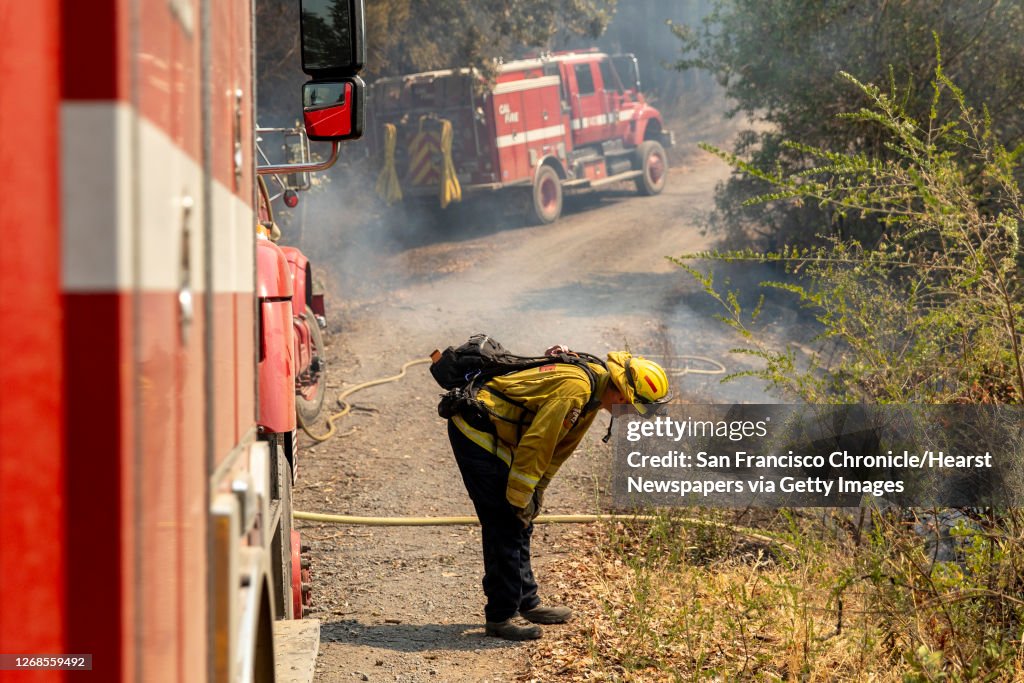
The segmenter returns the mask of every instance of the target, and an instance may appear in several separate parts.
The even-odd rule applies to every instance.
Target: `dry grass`
[[[1024,681],[1024,655],[1021,651],[1020,537],[1017,517],[958,539],[959,562],[933,562],[926,554],[928,540],[912,530],[913,524],[876,515],[858,544],[855,528],[846,520],[817,517],[780,517],[763,522],[786,543],[759,545],[717,528],[701,528],[674,516],[644,527],[606,526],[574,556],[555,565],[561,596],[577,610],[578,621],[560,637],[546,638],[535,652],[527,681],[877,681]]]

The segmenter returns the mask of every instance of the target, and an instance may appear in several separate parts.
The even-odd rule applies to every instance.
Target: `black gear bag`
[[[597,394],[597,376],[587,363],[593,363],[605,367],[604,362],[591,354],[571,352],[548,356],[520,356],[510,353],[496,340],[484,334],[475,334],[465,343],[457,347],[448,347],[443,352],[435,351],[432,355],[431,374],[441,387],[449,391],[442,396],[438,406],[438,414],[446,419],[460,413],[471,425],[480,429],[490,429],[489,412],[483,404],[476,399],[477,392],[489,380],[502,375],[556,363],[567,363],[582,368],[590,380],[591,390],[590,399],[584,409],[584,413],[594,409],[600,405],[600,398]],[[520,403],[495,391],[505,401],[523,407]]]

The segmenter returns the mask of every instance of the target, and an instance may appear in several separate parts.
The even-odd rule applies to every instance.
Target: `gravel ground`
[[[682,367],[681,353],[708,356],[737,369],[727,350],[738,343],[733,333],[710,317],[715,311],[689,277],[663,257],[707,248],[713,243],[699,231],[701,215],[710,208],[714,186],[728,175],[725,165],[694,148],[676,159],[666,191],[655,198],[637,197],[628,186],[568,202],[563,218],[550,227],[523,227],[498,219],[503,207],[495,204],[476,217],[460,211],[448,225],[418,226],[395,212],[372,239],[338,238],[339,256],[324,247],[312,255],[325,274],[331,328],[327,337],[330,381],[325,413],[338,410],[333,398],[347,386],[397,373],[402,364],[484,330],[518,353],[534,354],[557,342],[597,354],[627,346],[636,353],[660,354],[666,366]],[[512,644],[484,637],[479,530],[474,527],[354,527],[298,522],[305,542],[311,545],[315,603],[311,616],[323,622],[316,681],[529,681],[531,644]],[[473,514],[448,445],[444,422],[434,413],[439,391],[424,365],[417,365],[401,380],[354,394],[352,413],[338,422],[339,435],[319,445],[303,434],[295,507],[299,510],[375,516],[440,516]],[[610,446],[601,443],[608,417],[600,416],[584,443],[555,480],[547,496],[548,513],[598,512],[609,476]],[[588,532],[586,527],[540,527],[532,544],[543,599],[555,603],[567,579],[550,571],[551,563]],[[718,376],[677,375],[675,392],[690,401],[769,401],[761,386],[751,381],[718,385]],[[784,331],[793,321],[793,313],[769,307],[766,323]],[[753,279],[760,273],[748,267],[734,276]],[[580,628],[579,623],[545,629]]]

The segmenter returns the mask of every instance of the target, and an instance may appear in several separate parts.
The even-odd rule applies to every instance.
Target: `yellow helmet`
[[[626,352],[613,352],[608,354],[608,369],[612,380],[624,398],[632,404],[640,414],[647,414],[649,406],[666,403],[669,399],[669,382],[665,370],[657,363]]]

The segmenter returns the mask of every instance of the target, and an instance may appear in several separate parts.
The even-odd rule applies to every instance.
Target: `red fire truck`
[[[322,332],[327,326],[323,292],[314,286],[312,262],[297,248],[283,245],[280,249],[287,262],[292,285],[293,354],[295,386],[295,411],[300,425],[311,425],[318,418],[324,403],[326,384],[326,359]],[[309,144],[304,127],[286,128],[257,128],[257,153],[266,165],[258,170],[261,175],[259,202],[260,223],[272,241],[276,242],[281,232],[274,220],[273,204],[278,198],[287,209],[294,209],[299,203],[299,192],[310,189],[312,182],[308,169],[312,168]],[[291,169],[289,173],[271,172],[272,163],[260,143],[266,145],[268,137],[282,140],[281,150],[288,161],[281,168]],[[277,259],[258,260],[257,283],[271,282],[276,276]],[[276,376],[282,374],[276,369],[268,371]],[[272,195],[271,186],[278,191]]]
[[[296,370],[292,271],[287,253],[259,235],[268,213],[256,174],[294,172],[296,168],[256,168],[253,99],[254,32],[251,0],[42,0],[5,6],[0,19],[5,40],[0,47],[0,161],[4,180],[3,239],[0,249],[0,681],[273,681],[277,617],[300,616],[302,594],[289,497],[294,460]],[[340,140],[358,136],[361,128],[362,0],[304,0],[302,9],[303,69],[314,79],[304,87],[304,118],[310,139],[333,141],[333,151],[323,168],[336,159]],[[83,668],[88,655],[92,673],[57,671]]]
[[[561,215],[563,192],[588,190],[632,179],[640,195],[657,195],[665,186],[668,166],[665,151],[675,140],[656,109],[647,103],[641,92],[636,61],[632,55],[609,56],[596,51],[560,52],[538,58],[513,61],[499,65],[495,82],[490,87],[479,73],[469,68],[444,70],[379,79],[372,85],[369,135],[376,155],[394,168],[384,168],[384,177],[393,172],[402,196],[445,195],[445,167],[453,168],[462,192],[513,188],[522,197],[528,218],[537,223],[552,223]],[[399,192],[392,188],[385,198],[397,200]],[[442,133],[443,129],[449,130],[450,148]],[[452,198],[450,190],[442,199],[442,205]]]

